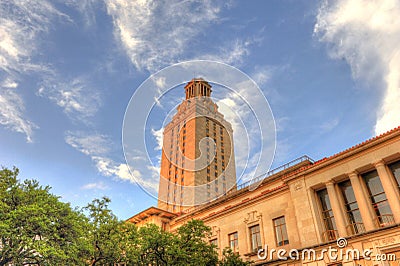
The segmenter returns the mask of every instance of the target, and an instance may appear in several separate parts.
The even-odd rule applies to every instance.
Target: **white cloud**
[[[327,3],[320,8],[315,27],[315,31],[322,42],[326,42],[331,45],[330,56],[339,59],[344,58],[349,64],[352,70],[353,77],[377,84],[383,81],[384,86],[376,85],[377,89],[382,90],[383,99],[377,112],[377,118],[375,126],[375,133],[378,134],[400,125],[400,16],[400,2],[396,0],[340,0]]]
[[[157,87],[161,89],[163,89],[165,87],[166,83],[166,78],[164,77],[156,77],[154,81]]]
[[[147,189],[151,189],[155,193],[158,189],[158,183],[150,181],[152,179],[145,179],[140,171],[136,169],[134,169],[130,172],[127,164],[123,163],[118,163],[111,159],[106,157],[96,156],[92,156],[92,160],[94,161],[99,172],[105,176],[111,176],[116,178],[122,180],[128,181],[134,184],[138,184]]]
[[[338,118],[334,118],[334,119],[327,121],[321,125],[320,124],[319,130],[320,128],[319,132],[323,133],[332,131],[332,130],[338,126],[340,121],[339,120]]]
[[[19,79],[21,74],[32,72],[50,72],[51,70],[45,65],[32,62],[32,58],[38,48],[41,41],[39,36],[48,31],[51,25],[50,21],[55,17],[62,17],[66,18],[66,16],[57,10],[47,1],[32,1],[4,0],[0,2],[0,75],[4,80],[1,85],[2,89],[0,93],[0,124],[14,131],[24,133],[28,142],[32,141],[33,130],[38,127],[33,123],[25,118],[25,107],[24,102],[18,92],[18,83],[14,81]]]
[[[16,91],[18,84],[11,80],[7,79],[1,84],[0,95],[0,124],[13,131],[22,133],[26,135],[26,142],[32,142],[33,130],[38,127],[32,122],[26,119],[24,115],[25,107],[23,99],[16,93]]]
[[[67,132],[65,139],[66,143],[84,154],[89,156],[94,163],[99,173],[105,176],[113,177],[119,180],[129,181],[134,184],[138,184],[147,189],[157,192],[158,188],[158,177],[154,179],[154,169],[144,167],[144,169],[129,169],[127,164],[117,162],[109,157],[113,144],[109,138],[105,135],[99,134],[95,134],[89,135],[82,132]],[[145,170],[150,173],[150,178],[144,177],[141,171]]]
[[[161,127],[161,128],[157,130],[153,129],[151,129],[152,134],[156,140],[157,144],[157,147],[156,145],[155,150],[162,150],[163,144],[163,135],[164,127]]]
[[[267,121],[268,117],[263,117],[264,121],[270,125],[271,132],[261,132],[259,126],[259,118],[257,112],[260,108],[265,108],[266,104],[264,100],[257,95],[253,95],[248,91],[249,84],[238,84],[238,90],[234,93],[228,93],[222,97],[217,102],[220,112],[223,113],[226,120],[231,123],[233,131],[234,146],[235,152],[235,160],[237,171],[237,176],[245,181],[254,177],[258,160],[267,158],[272,160],[275,147],[272,142],[271,133],[274,129],[274,121]],[[258,169],[263,172],[267,172],[269,168],[268,161],[262,163],[262,167],[258,166]],[[267,153],[271,156],[264,157]],[[264,83],[267,81],[263,79]],[[262,158],[259,157],[263,154]]]
[[[254,72],[250,74],[251,78],[256,82],[258,86],[262,86],[266,84],[267,84],[268,81],[270,81],[274,68],[269,66],[256,66]]]
[[[253,44],[253,42],[251,41],[245,41],[240,39],[236,39],[236,40],[229,42],[225,42],[224,46],[222,46],[216,54],[208,54],[200,57],[203,59],[210,60],[219,61],[223,62],[227,64],[231,64],[236,65],[241,64],[243,60],[246,56],[250,54],[249,46]]]
[[[76,78],[68,82],[60,82],[54,76],[46,80],[38,90],[37,94],[40,96],[46,97],[58,105],[70,118],[77,119],[85,122],[88,118],[93,116],[98,110],[101,104],[101,98],[99,93],[93,88],[90,85],[84,77]]]
[[[110,152],[110,147],[112,143],[106,135],[100,134],[96,134],[88,135],[83,132],[67,132],[65,139],[66,143],[81,152],[87,155],[94,155],[92,154],[100,155],[104,155]]]
[[[65,3],[70,6],[78,10],[83,16],[83,21],[86,28],[90,27],[96,24],[96,16],[95,11],[99,6],[103,4],[103,2],[98,0],[65,0]]]
[[[81,189],[84,190],[107,190],[110,188],[102,182],[101,181],[99,182],[89,183],[82,186]]]
[[[190,42],[195,40],[196,37],[210,25],[219,21],[220,5],[218,2],[209,0],[201,1],[154,1],[106,0],[106,6],[108,14],[112,16],[115,29],[115,38],[120,41],[122,46],[132,62],[137,69],[145,69],[151,71],[158,69],[162,66],[176,62],[186,49],[190,48]],[[240,48],[231,56],[235,57],[237,53],[241,53]]]

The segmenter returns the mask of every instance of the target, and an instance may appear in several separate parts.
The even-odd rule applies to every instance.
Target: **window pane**
[[[229,244],[230,248],[234,251],[238,249],[238,233],[236,232],[228,235],[229,239]]]
[[[393,163],[389,165],[390,170],[392,171],[393,175],[394,176],[398,186],[400,187],[400,161]]]
[[[336,230],[336,226],[334,221],[333,212],[332,212],[330,203],[327,191],[328,190],[324,189],[317,192],[318,197],[320,200],[321,205],[322,209],[322,214],[324,221],[325,227],[326,225],[326,230]]]
[[[283,216],[273,220],[274,225],[275,229],[276,242],[277,246],[281,246],[289,243],[288,238],[288,236],[286,228],[285,220],[284,216]]]
[[[366,183],[368,189],[370,193],[370,195],[375,195],[384,192],[382,185],[379,178],[378,174],[376,170],[372,171],[363,175],[363,177]]]
[[[252,246],[252,251],[255,252],[260,248],[261,248],[261,242],[260,229],[259,225],[255,225],[257,226],[250,227],[251,242]]]
[[[355,196],[350,180],[349,180],[339,183],[339,187],[342,193],[345,202],[345,206],[346,208],[348,221],[350,225],[353,225],[349,228],[358,228],[358,227],[363,228],[361,216],[359,210],[358,204],[357,204]],[[353,229],[354,233],[359,233],[358,229],[357,232]]]
[[[382,215],[392,214],[392,212],[387,202],[387,198],[382,186],[380,179],[376,170],[372,171],[362,175],[368,190],[371,199],[372,205],[378,217],[379,220]]]

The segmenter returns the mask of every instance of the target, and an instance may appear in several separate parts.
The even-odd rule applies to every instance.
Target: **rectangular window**
[[[321,205],[323,222],[324,222],[325,231],[323,235],[326,241],[329,241],[337,239],[337,229],[332,209],[328,195],[327,190],[328,189],[324,189],[317,192],[317,195],[319,199]]]
[[[162,221],[162,226],[161,227],[162,231],[166,231],[167,227],[167,222]]]
[[[214,246],[214,247],[218,247],[218,242],[217,238],[210,240],[210,244]]]
[[[276,242],[277,246],[281,246],[289,244],[288,235],[286,227],[285,218],[286,217],[282,216],[273,220],[275,232]]]
[[[343,182],[339,183],[339,187],[342,193],[345,204],[346,211],[348,223],[349,223],[348,226],[353,234],[358,234],[366,231],[364,227],[359,209],[351,183],[349,180]]]
[[[237,252],[238,250],[238,232],[233,232],[235,233],[232,233],[228,235],[229,241],[229,247],[230,247],[232,251]]]
[[[250,232],[251,246],[251,248],[253,252],[257,252],[258,250],[262,248],[261,238],[260,231],[260,226],[258,225],[256,225],[249,228]]]
[[[400,161],[393,163],[389,165],[389,169],[390,169],[397,183],[397,185],[399,188],[400,190]]]
[[[363,174],[362,177],[364,179],[372,204],[372,206],[376,214],[377,218],[377,222],[380,227],[383,227],[389,225],[394,224],[394,220],[386,195],[384,191],[378,174],[376,170]]]

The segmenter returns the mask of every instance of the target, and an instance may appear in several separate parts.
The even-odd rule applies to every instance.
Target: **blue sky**
[[[160,1],[96,0],[39,1],[3,0],[0,5],[0,164],[6,167],[18,166],[21,171],[20,178],[34,178],[53,187],[52,191],[74,206],[83,206],[94,198],[106,195],[112,199],[112,209],[122,220],[152,205],[156,205],[156,201],[138,186],[127,170],[122,147],[122,127],[125,111],[134,92],[151,74],[172,64],[194,59],[216,60],[237,67],[255,80],[267,98],[275,118],[277,133],[277,144],[273,168],[304,154],[319,159],[347,148],[366,139],[400,125],[400,2],[393,0],[366,1],[356,0],[316,1],[305,0],[235,1]],[[150,147],[156,147],[160,127],[153,127],[147,137]],[[142,175],[157,175],[157,166],[140,168]],[[158,152],[156,148],[150,151],[156,159]]]

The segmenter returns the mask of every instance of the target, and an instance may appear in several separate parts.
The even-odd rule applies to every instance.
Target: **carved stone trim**
[[[246,217],[244,218],[244,222],[249,225],[249,224],[253,224],[254,223],[259,222],[261,221],[262,215],[261,213],[257,213],[259,212],[255,210],[254,211],[248,212]]]

